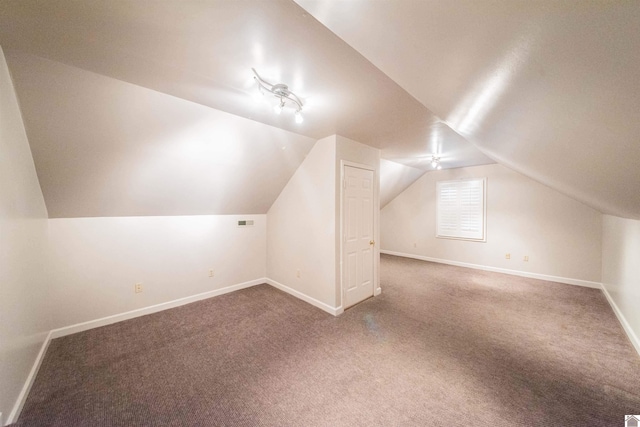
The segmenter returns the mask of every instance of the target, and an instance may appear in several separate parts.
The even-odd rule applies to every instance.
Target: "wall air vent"
[[[239,220],[238,223],[238,227],[243,227],[252,226],[254,225],[254,221],[252,220]]]

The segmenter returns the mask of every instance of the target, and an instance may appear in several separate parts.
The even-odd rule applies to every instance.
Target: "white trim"
[[[451,180],[444,180],[436,181],[436,224],[435,237],[441,239],[461,240],[475,242],[486,243],[487,239],[487,177],[481,178],[466,178]],[[481,180],[482,184],[482,238],[445,235],[439,234],[440,230],[440,189],[443,184],[457,182],[455,183],[468,182],[476,182]]]
[[[342,306],[334,308],[320,301],[271,279],[262,278],[195,295],[144,308],[52,330],[47,335],[43,343],[15,404],[5,424],[2,424],[2,415],[0,411],[0,426],[12,424],[16,422],[39,370],[49,345],[52,339],[130,319],[184,305],[261,284],[266,283],[335,316],[341,315],[344,311]],[[622,313],[604,286],[599,283],[538,274],[445,260],[385,250],[380,250],[380,253],[397,256],[464,267],[534,278],[540,278],[557,282],[602,289],[605,296],[635,349],[640,355],[640,341]],[[382,291],[380,287],[375,289],[374,295],[380,295]]]
[[[373,229],[374,239],[378,244],[374,244],[373,281],[374,290],[373,295],[375,297],[381,293],[378,268],[379,268],[379,258],[380,252],[379,245],[380,240],[379,231],[379,214],[380,210],[379,201],[379,181],[378,176],[379,172],[376,170],[375,166],[363,164],[341,159],[340,166],[340,212],[339,216],[340,220],[340,228],[339,243],[340,252],[339,256],[340,288],[341,307],[345,306],[346,300],[344,285],[344,274],[343,270],[344,258],[344,224],[345,168],[347,166],[361,169],[371,171],[374,177],[373,199]]]
[[[15,404],[7,419],[6,424],[8,425],[16,422],[21,411],[26,401],[28,395],[41,365],[49,345],[52,338],[51,330],[47,335],[43,343],[31,369]],[[1,416],[0,419],[0,425],[6,425],[1,423]]]
[[[81,323],[52,330],[52,339],[84,331],[103,326],[169,309],[232,292],[238,290],[266,283],[267,278],[261,278],[250,281],[225,287],[183,298],[118,314],[97,319]]]
[[[635,349],[640,356],[640,341],[634,331],[617,305],[603,284],[602,290],[607,300],[616,316],[623,328],[625,332]]]
[[[266,279],[266,283],[301,300],[302,300],[332,315],[337,316],[344,311],[341,305],[335,308],[314,298],[271,279]]]
[[[7,421],[7,425],[17,421],[44,357],[51,340],[57,338],[80,332],[161,311],[232,292],[261,284],[267,283],[268,279],[264,278],[258,279],[198,294],[151,306],[77,324],[51,330],[42,345],[39,353],[36,359]]]
[[[384,254],[409,258],[468,268],[472,268],[481,270],[501,273],[524,277],[556,282],[573,285],[599,289],[602,289],[602,284],[598,282],[555,276],[521,271],[481,265],[441,259],[392,251],[382,250],[380,252]]]
[[[6,425],[16,422],[22,409],[52,339],[58,338],[142,316],[158,312],[243,289],[266,283],[335,316],[342,314],[344,310],[341,306],[335,308],[275,281],[267,278],[262,278],[225,287],[159,304],[76,324],[51,330],[45,339],[15,404],[7,420]],[[0,426],[3,425],[0,419]]]

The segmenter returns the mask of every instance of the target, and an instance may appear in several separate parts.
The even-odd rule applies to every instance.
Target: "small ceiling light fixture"
[[[278,99],[278,103],[274,108],[274,112],[279,115],[288,103],[292,104],[296,108],[295,115],[295,123],[302,123],[304,119],[302,113],[303,104],[299,97],[289,90],[288,86],[285,84],[272,84],[261,78],[260,76],[254,68],[252,68],[254,75],[254,79],[256,82],[260,93],[264,94],[265,91],[270,93]]]
[[[442,168],[440,162],[440,157],[436,156],[437,155],[432,155],[431,161],[431,165],[434,169],[438,169],[439,170]]]

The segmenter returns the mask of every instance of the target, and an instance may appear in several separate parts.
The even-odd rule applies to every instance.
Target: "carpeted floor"
[[[337,319],[266,284],[181,307],[54,340],[51,344],[21,416],[18,426],[454,426],[624,426],[624,414],[640,414],[640,361],[601,292],[597,290],[382,255],[381,280],[384,294],[352,308]]]

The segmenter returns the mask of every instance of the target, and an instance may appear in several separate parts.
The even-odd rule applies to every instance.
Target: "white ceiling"
[[[640,85],[636,83],[640,68],[640,1],[576,2],[506,0],[350,1],[297,0],[305,9],[288,0],[149,1],[133,0],[79,2],[68,0],[3,0],[0,4],[0,43],[8,56],[43,191],[52,216],[115,215],[127,212],[143,215],[217,213],[228,208],[247,213],[264,212],[289,169],[274,172],[281,163],[261,164],[263,176],[280,176],[256,203],[240,200],[251,196],[249,179],[218,209],[215,201],[201,202],[205,188],[190,194],[192,181],[213,182],[203,163],[187,173],[183,153],[173,151],[173,162],[168,157],[162,167],[173,171],[145,190],[154,192],[144,204],[131,203],[106,177],[119,167],[126,175],[146,158],[158,158],[167,132],[176,133],[206,116],[226,117],[196,130],[192,137],[201,141],[224,130],[227,119],[248,131],[233,132],[238,145],[245,147],[269,134],[273,140],[292,142],[339,134],[381,149],[383,158],[428,171],[431,152],[441,153],[444,168],[499,162],[607,213],[640,219],[640,127]],[[284,82],[305,99],[305,123],[295,125],[291,110],[277,117],[265,103],[255,102],[251,66],[272,82]],[[73,81],[76,74],[81,82],[94,79],[99,87],[119,87],[125,95],[110,109],[111,92]],[[88,160],[86,150],[92,127],[100,130],[97,158]],[[148,112],[136,99],[161,97],[158,116]],[[139,115],[145,126],[130,134],[131,118]],[[298,153],[286,161],[301,161],[307,147],[303,142]],[[73,197],[84,184],[88,199]]]
[[[443,167],[457,167],[494,162],[437,118],[433,113],[291,0],[144,1],[138,0],[98,0],[89,2],[65,0],[3,0],[0,4],[0,43],[4,49],[25,52],[161,92],[317,139],[336,134],[382,149],[382,157],[428,169],[428,162],[416,160],[433,152],[441,153]],[[294,123],[291,110],[277,117],[269,106],[255,101],[251,66],[272,83],[285,82],[305,101],[305,121],[301,125]]]
[[[380,164],[380,208],[383,208],[391,201],[401,193],[420,177],[427,172],[421,169],[414,168],[403,164],[391,161],[385,159],[381,159]]]
[[[368,1],[296,0],[299,4],[441,118],[453,129],[497,161],[607,213],[640,220],[640,122],[638,115],[640,108],[640,1],[593,1],[565,2],[553,0],[429,0]]]
[[[291,0],[225,0],[209,1],[95,0],[90,2],[66,0],[1,0],[0,5],[0,40],[13,78],[34,159],[50,217],[266,213],[315,140],[335,133],[381,149],[381,156],[427,171],[431,153],[441,154],[443,168],[494,163],[387,76]],[[295,124],[292,109],[278,116],[264,99],[256,103],[252,67],[271,83],[286,82],[304,101],[305,122]],[[385,187],[399,193],[411,173]]]
[[[315,143],[313,139],[115,79],[27,54],[5,53],[19,98],[37,172],[50,217],[132,216],[266,213],[299,165]]]

